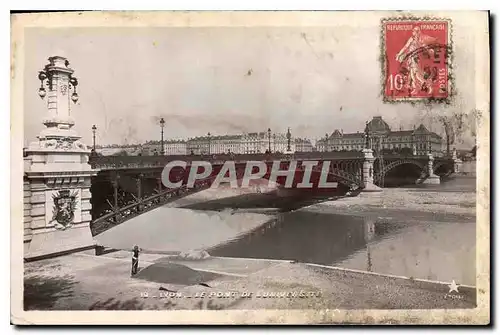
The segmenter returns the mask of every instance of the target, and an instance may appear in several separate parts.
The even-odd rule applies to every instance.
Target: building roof
[[[369,123],[368,121],[365,131],[367,130],[372,133],[384,134],[389,137],[396,136],[411,136],[414,134],[431,134],[437,138],[442,139],[442,137],[435,132],[431,132],[422,124],[418,125],[420,126],[414,130],[405,130],[391,131],[389,125],[383,120],[381,116],[375,116]],[[337,138],[343,138],[360,139],[364,138],[364,132],[349,133],[345,133],[341,130],[335,129],[333,133],[327,137],[328,139]],[[316,142],[321,144],[325,142],[325,138],[321,138]]]
[[[429,133],[440,139],[442,139],[442,137],[436,133],[434,132],[429,131],[423,124],[420,124],[414,131],[415,134],[418,134]]]
[[[364,138],[364,135],[365,134],[357,132],[359,133],[349,133],[343,134],[343,137],[346,138],[360,138],[360,139]]]
[[[420,124],[415,130],[416,133],[427,133],[430,131],[422,124]]]
[[[366,128],[367,128],[369,132],[383,133],[384,132],[390,132],[391,130],[388,124],[383,120],[381,116],[374,116],[371,121],[367,124]]]
[[[333,133],[329,136],[329,138],[334,137],[341,137],[343,134],[337,129],[335,129]]]
[[[165,140],[164,143],[169,143],[176,144],[174,143],[182,144],[186,143],[186,141],[181,139],[167,139],[169,140]]]
[[[295,138],[295,143],[298,143],[311,144],[311,141],[309,139],[305,138]]]
[[[389,135],[390,136],[410,136],[414,133],[413,132],[412,130],[401,130],[397,131],[391,131]]]
[[[211,141],[214,140],[222,140],[239,139],[243,136],[241,135],[214,135],[212,136],[205,136],[195,137],[188,140],[189,141],[200,141],[200,140],[204,141],[210,139]]]

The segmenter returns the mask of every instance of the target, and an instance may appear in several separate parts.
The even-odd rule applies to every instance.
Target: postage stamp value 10
[[[451,21],[446,19],[410,19],[382,19],[382,44],[384,81],[383,88],[383,97],[385,101],[426,100],[430,99],[445,100],[450,96],[450,72],[451,38],[450,31]]]

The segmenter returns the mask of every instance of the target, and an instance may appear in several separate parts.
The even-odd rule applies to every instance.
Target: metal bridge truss
[[[137,197],[135,202],[119,208],[111,208],[111,212],[103,215],[92,221],[91,226],[92,235],[95,236],[128,220],[141,214],[162,206],[166,204],[174,201],[191,194],[210,188],[216,176],[211,176],[211,177],[197,181],[192,188],[188,188],[184,185],[178,188],[172,189],[166,189],[143,199]]]
[[[375,183],[382,187],[385,175],[391,170],[396,167],[405,164],[410,164],[415,165],[422,169],[422,172],[424,175],[428,173],[427,172],[425,168],[425,165],[416,160],[412,159],[402,159],[394,161],[393,161],[386,165],[384,165],[383,161],[381,164],[379,161],[379,166],[383,167],[375,174],[374,179],[374,183]],[[384,159],[383,158],[378,160],[381,161]]]
[[[121,207],[115,207],[108,201],[109,207],[108,212],[92,221],[91,225],[91,229],[93,236],[100,234],[107,230],[141,214],[169,203],[191,194],[210,188],[217,175],[213,175],[208,178],[196,181],[194,188],[188,188],[184,185],[178,188],[172,189],[166,189],[159,191],[155,194],[144,198],[137,197],[132,194],[134,202]],[[332,162],[328,174],[339,179],[339,182],[345,184],[353,190],[363,187],[362,174],[362,160],[352,160],[354,161],[336,162]],[[321,173],[323,166],[313,166],[312,171]],[[238,172],[238,178],[242,178],[241,171]],[[297,169],[304,171],[303,165]]]

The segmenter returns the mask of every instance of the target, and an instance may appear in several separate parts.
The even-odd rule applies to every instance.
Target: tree
[[[454,143],[455,145],[455,129],[453,125],[453,118],[450,119],[448,116],[441,115],[443,116],[438,116],[438,121],[443,125],[445,133],[446,147],[446,152],[449,156],[450,152],[450,148]]]
[[[437,124],[442,126],[442,133],[446,142],[446,148],[447,154],[450,154],[451,150],[455,145],[468,146],[471,142],[475,143],[476,139],[476,125],[482,113],[476,109],[466,109],[466,104],[461,95],[456,95],[452,103],[448,104],[438,104],[426,103],[418,118],[420,122],[432,125]]]

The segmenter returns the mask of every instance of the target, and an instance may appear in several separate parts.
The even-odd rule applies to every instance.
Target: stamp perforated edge
[[[421,103],[425,104],[438,103],[450,104],[456,92],[453,83],[453,42],[452,38],[453,34],[453,26],[451,18],[433,17],[418,17],[407,14],[402,16],[383,18],[380,21],[380,55],[379,62],[381,66],[380,97],[381,96],[384,103],[392,103],[390,104],[405,103],[416,104]],[[430,22],[437,21],[446,21],[448,24],[447,38],[448,38],[447,52],[448,88],[448,96],[445,98],[436,98],[432,97],[428,98],[416,97],[388,98],[385,94],[385,89],[387,74],[386,43],[386,23],[395,22],[403,22],[405,21],[426,21]]]

